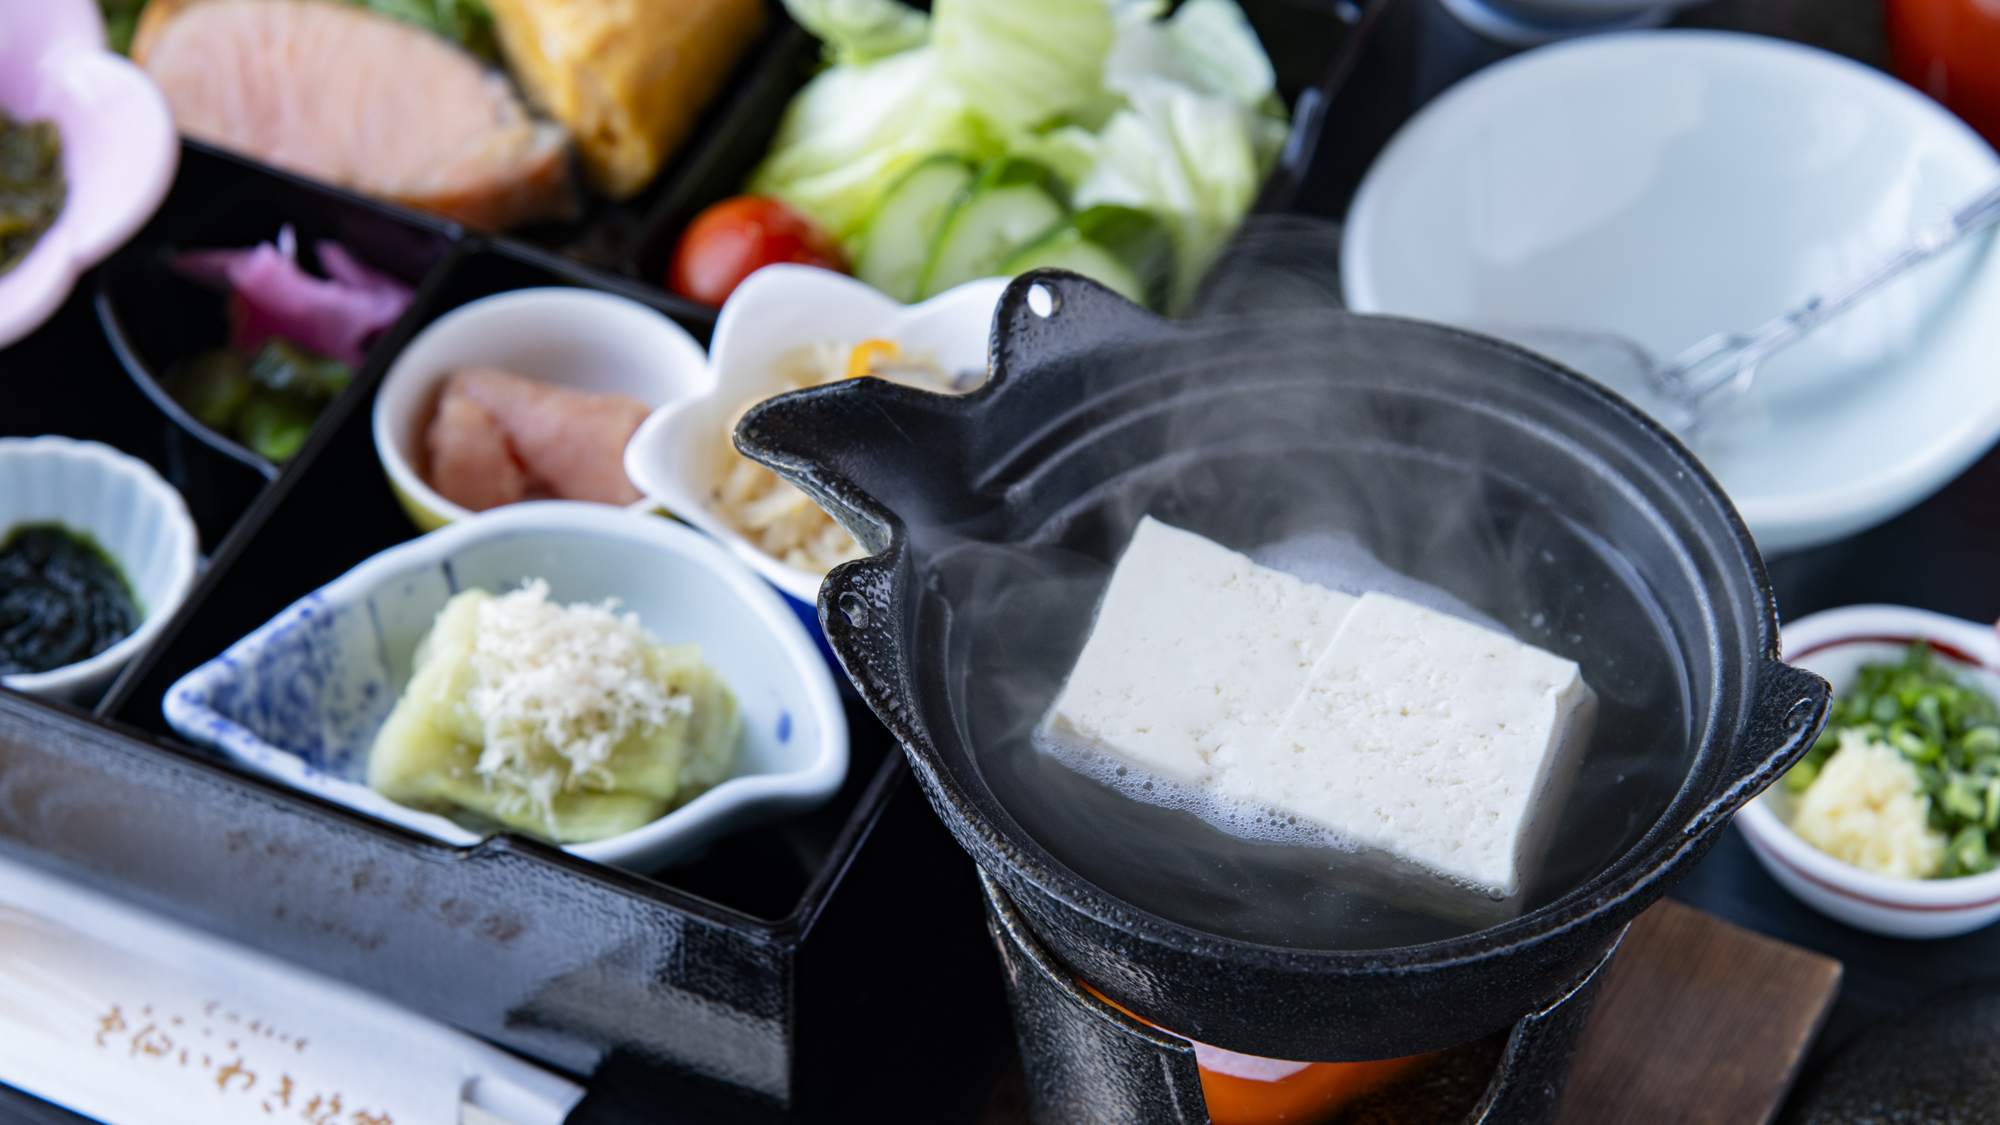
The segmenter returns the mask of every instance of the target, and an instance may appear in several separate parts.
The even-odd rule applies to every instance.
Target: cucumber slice
[[[856,277],[899,301],[910,302],[917,298],[918,284],[948,210],[973,178],[973,170],[956,156],[943,154],[922,160],[894,184],[878,204],[865,229],[862,251],[856,265]]]
[[[967,281],[998,275],[1007,260],[1063,223],[1067,214],[1052,176],[1044,167],[1027,161],[1004,159],[990,164],[960,196],[947,214],[918,287],[918,298],[926,298]]]
[[[1172,239],[1164,224],[1151,213],[1128,207],[1104,204],[1089,208],[1077,215],[1074,224],[1084,239],[1106,249],[1123,264],[1138,281],[1148,299],[1132,298],[1155,308],[1164,307],[1174,277],[1174,255]]]
[[[1147,293],[1139,278],[1109,250],[1085,238],[1077,226],[1071,224],[1062,227],[1006,261],[999,272],[1010,276],[1038,268],[1051,267],[1066,269],[1092,279],[1136,303],[1145,305]]]

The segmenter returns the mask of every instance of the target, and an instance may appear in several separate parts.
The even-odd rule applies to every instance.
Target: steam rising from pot
[[[944,635],[944,666],[926,681],[947,694],[958,746],[1007,813],[1061,865],[1131,906],[1210,934],[1273,946],[1362,950],[1443,940],[1493,923],[1490,901],[1427,872],[1341,847],[1309,830],[1142,789],[1148,779],[1080,772],[1038,746],[1035,735],[1089,634],[1095,607],[1132,527],[1146,513],[1324,586],[1384,590],[1502,631],[1576,661],[1599,698],[1598,722],[1526,909],[1554,900],[1609,864],[1651,826],[1684,777],[1691,744],[1688,688],[1667,619],[1631,563],[1515,470],[1549,435],[1520,433],[1426,379],[1426,360],[1343,330],[1335,273],[1337,232],[1331,226],[1294,218],[1252,222],[1207,280],[1187,331],[1168,343],[1102,348],[1078,369],[1090,390],[1067,416],[1048,420],[1032,454],[985,483],[998,508],[960,526],[911,526],[925,568],[921,629]],[[1093,482],[1085,489],[1044,486],[1057,477]]]

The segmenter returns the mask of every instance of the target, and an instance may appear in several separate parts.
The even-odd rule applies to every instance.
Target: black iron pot
[[[989,382],[973,394],[951,398],[864,379],[771,399],[742,420],[737,445],[813,495],[873,553],[832,572],[819,595],[826,635],[863,696],[902,741],[933,804],[961,844],[1006,889],[1046,948],[1080,977],[1155,1024],[1234,1051],[1285,1059],[1338,1061],[1404,1056],[1472,1041],[1549,1007],[1606,955],[1623,927],[1703,855],[1734,812],[1801,755],[1825,718],[1826,683],[1776,660],[1777,620],[1759,554],[1725,496],[1684,447],[1627,404],[1573,373],[1505,343],[1429,324],[1327,311],[1174,323],[1159,320],[1080,277],[1050,270],[1018,278],[996,309]],[[1546,865],[1519,917],[1469,932],[1327,876],[1315,852],[1225,838],[1186,813],[1135,803],[1022,747],[1088,634],[1093,602],[1138,518],[1148,513],[1244,551],[1323,532],[1348,536],[1393,570],[1442,588],[1516,634],[1577,661],[1600,698],[1599,723]]]

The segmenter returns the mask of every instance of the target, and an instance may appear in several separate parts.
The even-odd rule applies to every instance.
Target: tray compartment
[[[186,250],[243,247],[274,239],[287,223],[297,232],[301,260],[310,268],[318,266],[313,246],[324,238],[340,242],[367,264],[419,290],[447,256],[459,232],[455,226],[414,211],[366,200],[191,142],[184,142],[181,169],[166,203],[146,228],[98,273],[95,302],[104,333],[136,385],[190,437],[274,480],[282,469],[199,422],[168,395],[164,383],[176,365],[227,341],[224,295],[176,274],[170,263],[173,255]],[[367,396],[368,389],[358,377],[340,396],[346,400]],[[194,480],[185,491],[206,492]]]
[[[159,706],[170,683],[294,601],[377,551],[415,536],[375,457],[368,401],[381,372],[420,326],[471,300],[526,285],[585,285],[668,306],[661,292],[513,241],[466,237],[358,377],[364,396],[335,403],[296,465],[266,489],[144,667],[135,669],[99,709],[110,731],[21,703],[0,725],[0,772],[43,797],[0,801],[0,837],[213,931],[362,985],[464,1029],[585,1076],[605,1068],[616,1101],[656,1087],[738,1111],[745,1095],[761,1115],[799,1115],[853,1096],[884,1105],[911,1098],[936,1107],[956,1095],[968,1064],[995,1070],[1006,1051],[1000,991],[981,929],[971,868],[920,798],[886,729],[851,701],[852,765],[840,794],[817,811],[726,836],[695,861],[644,878],[582,861],[541,842],[505,835],[458,850],[287,788],[171,739]],[[942,1040],[911,1009],[944,1008],[966,1016],[966,1033]],[[884,1056],[933,1063],[870,1067]]]
[[[876,771],[847,804],[846,829],[789,917],[766,922],[653,882],[574,859],[545,844],[503,836],[462,852],[292,793],[192,753],[178,753],[15,695],[0,696],[0,848],[221,935],[377,992],[421,1012],[585,1077],[610,1061],[631,1086],[689,1085],[689,1075],[738,1087],[773,1118],[858,1097],[894,1103],[911,1095],[892,1082],[907,1067],[917,1086],[961,1081],[965,1066],[994,1066],[998,983],[969,906],[972,872],[924,806],[898,757],[878,756]],[[906,1010],[914,1003],[946,1005],[968,1030],[942,1042]],[[897,1060],[892,1073],[868,1069],[869,1058]],[[741,1099],[736,1092],[708,1091],[718,1105]]]
[[[203,552],[213,552],[267,481],[257,470],[188,438],[179,425],[160,411],[128,376],[98,326],[85,283],[45,326],[0,354],[0,387],[4,387],[4,405],[0,405],[0,435],[25,437],[52,434],[102,442],[147,462],[182,494],[197,525]]]

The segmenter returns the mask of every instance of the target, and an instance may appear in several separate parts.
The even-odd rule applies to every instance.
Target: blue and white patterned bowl
[[[615,598],[667,643],[696,642],[736,695],[745,724],[732,777],[650,824],[619,836],[566,847],[574,855],[634,870],[653,869],[686,857],[712,839],[753,822],[812,808],[836,792],[848,768],[848,732],[834,683],[811,638],[777,593],[715,543],[669,520],[600,505],[551,501],[518,504],[478,514],[377,555],[303,599],[172,686],[163,704],[167,721],[182,736],[300,789],[456,845],[477,843],[479,835],[446,818],[393,803],[363,783],[372,739],[411,675],[414,649],[450,595],[476,586],[499,594],[535,577],[549,582],[551,600],[567,603]]]

